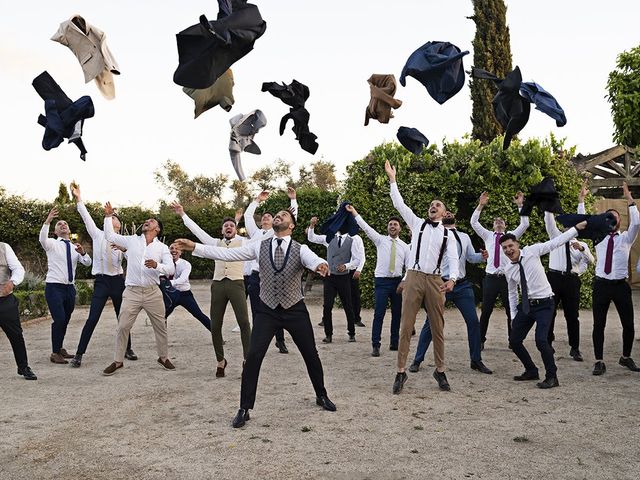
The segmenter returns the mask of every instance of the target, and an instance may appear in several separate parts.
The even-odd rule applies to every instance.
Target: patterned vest
[[[274,309],[279,305],[286,309],[291,307],[303,299],[302,278],[305,268],[300,259],[300,244],[294,240],[290,240],[288,249],[285,253],[284,263],[280,271],[276,270],[272,254],[272,237],[261,242],[259,260],[260,282],[260,298],[269,308]]]
[[[218,281],[228,278],[232,280],[243,280],[244,276],[244,262],[240,261],[232,262],[227,262],[216,259],[213,280]],[[228,246],[222,238],[217,245],[218,247],[227,248],[237,248],[242,246],[242,240],[239,238],[234,238]]]
[[[0,284],[6,283],[11,277],[11,271],[8,266],[6,258],[6,252],[4,243],[0,242]]]
[[[331,275],[345,275],[349,274],[349,269],[342,272],[337,272],[337,266],[339,265],[348,263],[351,259],[351,248],[353,241],[352,237],[346,235],[342,237],[341,246],[338,248],[338,236],[336,235],[329,244],[327,248],[327,259]]]

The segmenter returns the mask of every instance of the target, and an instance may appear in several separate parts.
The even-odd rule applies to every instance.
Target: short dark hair
[[[292,223],[294,228],[297,226],[297,222],[296,217],[291,208],[290,207],[285,209],[290,215]]]
[[[502,235],[499,242],[501,244],[509,240],[514,240],[512,241],[518,242],[518,240],[514,234],[512,233],[507,233],[503,235]]]
[[[613,208],[609,208],[611,209],[608,209],[604,212],[606,213],[610,212],[614,212],[618,214],[619,217],[620,215],[620,214],[618,210]]]
[[[159,231],[157,236],[158,238],[162,237],[163,231],[163,224],[161,220],[159,218],[155,217],[154,216],[154,220],[157,222],[159,229]]]
[[[388,218],[388,223],[392,221],[397,221],[402,227],[402,219],[398,216],[393,215]]]
[[[229,221],[234,223],[234,225],[237,225],[237,223],[235,219],[231,217],[224,217],[222,221],[222,225],[223,225]]]

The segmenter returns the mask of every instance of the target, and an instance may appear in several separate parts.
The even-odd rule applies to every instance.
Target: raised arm
[[[555,217],[553,213],[545,210],[544,215],[545,228],[550,239],[552,239],[558,236],[562,233],[558,228],[556,222]]]
[[[640,214],[626,182],[623,182],[623,191],[624,195],[628,202],[629,214],[629,225],[627,230],[626,241],[631,245],[634,243],[640,230]]]
[[[76,202],[76,206],[79,213],[87,230],[87,232],[93,240],[101,233],[87,209],[82,200],[81,195],[80,187],[74,181],[70,185],[70,189],[73,196]]]
[[[309,226],[307,230],[307,237],[308,241],[322,245],[328,247],[328,243],[326,240],[326,235],[316,235],[314,229],[318,220],[314,215],[311,219]]]
[[[577,213],[580,214],[585,214],[586,212],[585,206],[584,202],[587,194],[589,193],[588,184],[588,179],[584,179],[583,182],[582,186],[579,193],[578,198]]]
[[[174,242],[182,251],[192,251],[195,256],[216,260],[229,261],[248,261],[257,259],[258,252],[260,243],[252,242],[237,248],[230,249],[197,243],[187,239],[178,239]]]
[[[289,209],[292,213],[296,221],[297,221],[298,215],[298,210],[299,206],[297,200],[297,195],[296,190],[292,187],[287,187],[287,194],[290,200],[290,205]]]
[[[350,212],[354,216],[357,223],[360,227],[374,244],[378,245],[383,237],[377,232],[361,217],[353,206],[354,205],[347,205],[346,210]]]
[[[490,239],[493,234],[493,232],[485,228],[480,224],[479,220],[481,212],[484,207],[488,202],[489,198],[489,194],[485,191],[480,195],[478,205],[474,211],[471,217],[470,222],[471,226],[478,236],[479,236],[486,242]]]
[[[194,221],[185,213],[182,218],[184,224],[203,244],[208,245],[214,245],[218,243],[219,239],[212,237],[208,234]]]
[[[50,225],[51,221],[58,215],[58,210],[54,206],[50,211],[39,233],[39,240],[41,244],[45,251],[52,247],[52,243],[56,241],[48,237]]]
[[[578,224],[574,227],[568,229],[560,235],[546,242],[532,245],[526,248],[535,251],[538,256],[544,255],[561,246],[577,236],[579,230],[583,229],[586,225],[586,220]]]
[[[526,231],[529,226],[529,216],[520,216],[520,222],[518,226],[512,232],[518,240]],[[520,212],[523,206],[524,200],[524,196],[523,192],[518,192],[514,197],[514,202],[518,208],[518,212]]]
[[[255,221],[254,215],[259,203],[257,200],[253,200],[247,208],[244,213],[244,221],[247,232],[249,238],[253,238],[259,229]]]
[[[106,240],[118,246],[123,248],[128,249],[129,247],[128,243],[131,236],[126,236],[116,233],[113,228],[112,216],[114,211],[109,201],[104,206],[105,216],[103,227],[105,235]]]

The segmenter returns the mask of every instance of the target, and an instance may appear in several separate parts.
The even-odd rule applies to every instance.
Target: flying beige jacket
[[[57,32],[52,36],[52,40],[68,47],[78,59],[84,74],[85,84],[94,79],[101,94],[107,99],[115,99],[115,87],[112,74],[120,75],[119,68],[113,56],[106,43],[106,36],[104,32],[87,22],[79,15],[75,15],[68,20],[61,23]]]

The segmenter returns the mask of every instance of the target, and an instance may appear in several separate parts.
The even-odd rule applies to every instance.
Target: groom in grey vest
[[[256,313],[251,338],[251,343],[242,375],[240,408],[232,423],[233,428],[242,427],[249,418],[249,410],[254,407],[258,380],[261,364],[277,329],[282,328],[288,331],[302,356],[316,394],[316,404],[329,411],[335,411],[336,407],[328,397],[324,384],[322,364],[318,355],[310,319],[303,297],[302,277],[305,267],[323,276],[327,275],[329,269],[327,263],[311,251],[306,245],[302,245],[292,239],[291,234],[295,224],[295,219],[289,211],[284,210],[275,215],[273,223],[274,237],[249,243],[239,248],[228,249],[195,243],[186,239],[180,239],[175,242],[182,250],[193,251],[194,255],[222,261],[244,261],[257,260],[260,274],[260,307]]]

